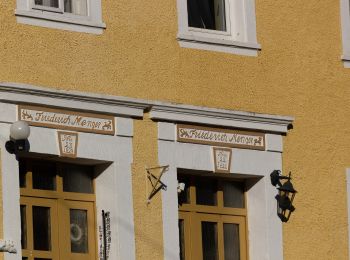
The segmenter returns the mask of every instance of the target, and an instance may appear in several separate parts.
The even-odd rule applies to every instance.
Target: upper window
[[[87,8],[87,0],[38,0],[34,0],[34,5],[33,9],[44,10],[61,13],[69,13],[77,15],[87,16],[88,15]]]
[[[106,25],[102,22],[101,9],[101,0],[17,0],[17,7],[16,14],[18,22],[28,24],[60,29],[91,33],[101,34]]]
[[[179,29],[178,38],[180,42],[180,46],[185,47],[213,50],[238,54],[256,56],[260,46],[257,42],[256,36],[255,7],[255,0],[178,0],[178,5]]]

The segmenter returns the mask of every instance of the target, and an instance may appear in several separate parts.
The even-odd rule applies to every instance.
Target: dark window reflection
[[[51,229],[50,212],[50,208],[46,207],[33,206],[32,210],[33,212],[33,231],[34,249],[37,250],[41,250],[50,251],[51,249]]]
[[[218,253],[217,224],[216,222],[202,222],[202,242],[203,260],[218,260]]]
[[[179,228],[179,234],[180,250],[180,260],[185,260],[185,243],[184,234],[185,236],[184,231],[184,221],[183,219],[179,219],[179,224],[178,222]]]
[[[196,203],[202,205],[207,205],[216,206],[217,204],[217,181],[216,179],[212,179],[206,178],[208,179],[200,179],[196,180]]]
[[[33,189],[52,190],[56,190],[56,174],[57,172],[55,163],[51,163],[47,162],[48,163],[41,162],[37,162],[33,164],[32,174],[33,178]]]
[[[27,225],[26,210],[26,206],[24,205],[20,205],[21,224],[21,247],[22,249],[26,249],[27,247]]]
[[[224,199],[224,206],[227,207],[239,208],[243,208],[245,207],[244,196],[244,183],[240,182],[224,181],[222,183]]]
[[[224,242],[225,260],[240,260],[240,252],[239,233],[239,225],[237,224],[228,224],[224,223]]]
[[[188,23],[189,27],[193,27],[213,30],[226,31],[225,3],[225,0],[187,0],[188,18]]]
[[[91,193],[93,193],[93,167],[89,166],[88,166],[66,164],[62,166],[63,178],[63,191],[68,192]]]

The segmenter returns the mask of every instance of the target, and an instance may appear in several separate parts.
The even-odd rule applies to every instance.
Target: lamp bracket
[[[148,205],[149,204],[152,198],[161,190],[165,190],[167,189],[167,185],[164,184],[161,180],[162,175],[169,170],[169,165],[165,165],[167,166],[161,166],[146,168],[147,179],[148,179],[152,187],[152,189],[148,196],[147,201]],[[154,173],[158,171],[158,174]]]
[[[282,185],[282,184],[280,180],[284,179],[286,180],[290,180],[291,178],[291,173],[289,173],[289,176],[286,176],[282,175],[280,170],[275,170],[270,174],[271,184],[276,187],[277,184],[280,188]]]

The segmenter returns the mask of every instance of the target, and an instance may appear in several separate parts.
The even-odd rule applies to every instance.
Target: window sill
[[[16,10],[15,13],[18,23],[45,27],[72,31],[88,33],[97,34],[102,34],[106,27],[105,23],[92,21],[83,19],[75,19],[71,17],[67,17],[62,15],[55,15],[47,13],[34,11],[20,10]]]
[[[261,51],[261,45],[257,43],[247,42],[232,41],[223,39],[217,39],[204,37],[200,37],[191,35],[186,35],[180,34],[177,38],[181,47],[199,49],[205,50],[222,52],[240,55],[251,56],[257,56],[260,49]]]

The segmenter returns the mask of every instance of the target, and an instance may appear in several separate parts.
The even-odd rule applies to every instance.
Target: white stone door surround
[[[158,122],[158,153],[160,165],[169,165],[169,170],[161,180],[167,185],[167,190],[162,192],[163,231],[165,260],[179,260],[178,202],[177,197],[177,168],[207,171],[213,171],[212,147],[209,145],[178,142],[176,138],[176,124],[180,123],[191,124],[209,125],[213,127],[239,128],[244,130],[265,132],[266,146],[265,151],[232,148],[232,157],[230,173],[232,177],[237,176],[247,179],[248,242],[249,260],[283,260],[282,223],[277,216],[275,195],[277,191],[270,181],[270,173],[275,169],[282,170],[282,135],[288,131],[288,127],[292,122],[294,118],[288,117],[204,108],[189,106],[178,106],[161,105],[151,107],[150,117]]]

